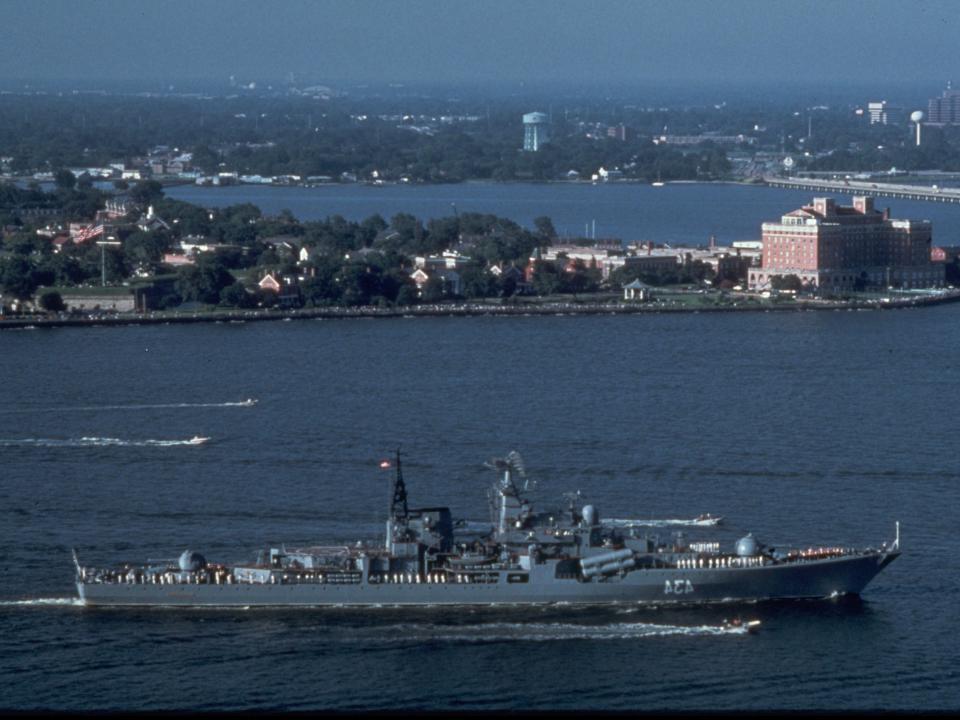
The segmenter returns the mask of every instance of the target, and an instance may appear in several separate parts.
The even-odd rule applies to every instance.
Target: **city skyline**
[[[960,74],[951,52],[958,6],[941,0],[910,5],[889,0],[835,3],[814,0],[795,2],[744,0],[718,4],[695,0],[671,4],[610,2],[588,7],[569,1],[465,4],[420,0],[404,2],[287,2],[268,6],[243,0],[176,0],[158,5],[111,0],[31,2],[4,0],[0,39],[7,51],[0,63],[0,81],[93,80],[109,82],[139,79],[285,78],[291,74],[337,81],[363,82],[594,83],[772,82],[842,84],[865,82],[942,84]]]

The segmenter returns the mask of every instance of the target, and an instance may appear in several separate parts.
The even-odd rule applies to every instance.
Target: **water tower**
[[[924,117],[924,112],[918,110],[911,113],[910,120],[916,125],[916,146],[921,146],[921,123]]]

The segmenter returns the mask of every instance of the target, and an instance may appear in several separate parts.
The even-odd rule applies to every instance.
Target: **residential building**
[[[549,118],[547,114],[540,112],[532,112],[523,115],[524,135],[524,140],[523,149],[527,151],[538,152],[542,146],[550,141],[550,127]]]
[[[623,179],[623,173],[619,168],[607,169],[603,167],[600,167],[596,175],[592,176],[594,180],[601,180],[604,182]]]
[[[415,256],[415,267],[427,269],[443,269],[460,270],[468,266],[473,262],[470,257],[462,255],[458,252],[454,250],[447,250],[438,256]]]
[[[148,232],[158,230],[170,230],[170,225],[156,214],[152,205],[151,205],[143,216],[137,221],[136,225],[142,232]]]
[[[187,265],[196,265],[196,259],[193,254],[173,253],[164,253],[162,257],[162,263],[175,267],[181,267]]]
[[[620,268],[627,267],[640,273],[649,273],[656,274],[675,269],[682,263],[683,255],[676,250],[669,249],[667,250],[659,249],[648,254],[612,256],[602,259],[599,263],[603,280],[609,279],[612,272]]]
[[[438,278],[443,284],[445,294],[452,295],[462,295],[462,282],[460,274],[453,270],[440,268],[435,268],[427,269],[419,267],[410,274],[410,276],[417,288],[417,296],[421,297],[425,286],[431,278]]]
[[[262,291],[272,293],[276,295],[278,303],[281,307],[292,307],[300,304],[300,288],[296,278],[289,276],[280,276],[279,273],[268,273],[259,281],[258,286]]]
[[[832,198],[815,198],[811,204],[786,214],[778,221],[762,224],[763,253],[761,266],[749,270],[748,286],[752,289],[767,289],[775,277],[797,276],[805,286],[829,292],[854,289],[869,286],[917,288],[942,286],[944,278],[943,264],[931,263],[931,224],[927,220],[891,220],[888,210],[882,212],[874,209],[872,197],[853,197],[853,206],[838,206]]]

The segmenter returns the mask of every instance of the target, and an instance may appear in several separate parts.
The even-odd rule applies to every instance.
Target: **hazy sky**
[[[563,81],[618,83],[698,80],[905,83],[941,84],[952,77],[960,81],[960,0],[655,0],[401,0],[0,0],[0,80],[102,79],[108,80],[199,78],[283,78],[290,72],[326,81],[527,83]]]

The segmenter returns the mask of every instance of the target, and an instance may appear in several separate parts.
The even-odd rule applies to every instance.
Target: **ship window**
[[[530,577],[526,574],[507,574],[507,583],[527,583]]]

